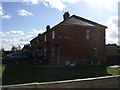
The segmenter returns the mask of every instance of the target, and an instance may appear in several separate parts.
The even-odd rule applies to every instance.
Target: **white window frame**
[[[90,38],[90,30],[86,30],[86,39],[89,40]]]
[[[52,40],[56,39],[55,38],[55,33],[56,32],[52,31]]]
[[[55,57],[55,49],[53,47],[51,50],[51,56],[54,57]]]
[[[46,43],[46,35],[44,35],[44,40]]]

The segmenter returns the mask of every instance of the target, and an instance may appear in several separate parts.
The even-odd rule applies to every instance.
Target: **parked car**
[[[21,59],[29,58],[29,56],[24,53],[20,52],[16,52],[11,54],[10,55],[9,53],[8,58],[14,59],[18,59],[16,58]]]

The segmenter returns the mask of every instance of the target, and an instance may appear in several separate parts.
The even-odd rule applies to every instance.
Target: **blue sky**
[[[1,28],[0,36],[1,36],[0,40],[2,44],[0,47],[4,47],[6,51],[7,50],[10,50],[11,46],[16,46],[20,45],[23,46],[24,44],[28,44],[30,40],[37,36],[38,33],[41,33],[45,31],[47,25],[50,25],[51,27],[57,24],[63,20],[63,14],[65,11],[69,11],[70,15],[72,15],[74,14],[88,19],[107,26],[108,28],[106,31],[106,44],[109,43],[117,43],[118,45],[118,1],[120,0],[19,0],[22,2],[19,2],[14,0],[10,2],[8,2],[6,1],[5,3],[3,0],[0,4],[0,11],[1,25],[0,30]]]

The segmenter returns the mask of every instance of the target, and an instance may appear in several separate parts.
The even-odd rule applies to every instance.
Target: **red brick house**
[[[39,57],[43,56],[46,57],[50,65],[51,64],[58,64],[62,65],[66,64],[66,62],[74,60],[77,58],[82,62],[79,63],[85,63],[85,62],[97,57],[98,57],[101,63],[105,63],[106,58],[105,49],[105,30],[107,27],[97,23],[81,17],[75,15],[69,16],[71,15],[67,12],[65,12],[65,14],[63,16],[63,21],[51,28],[50,28],[49,24],[46,28],[46,30],[43,34],[39,34],[37,37],[30,41],[31,45],[31,55],[35,57]]]

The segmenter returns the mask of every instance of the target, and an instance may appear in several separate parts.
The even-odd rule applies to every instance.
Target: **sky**
[[[16,46],[20,45],[22,48],[24,44],[29,44],[32,39],[38,35],[38,33],[42,33],[46,30],[46,26],[49,25],[50,25],[51,28],[63,20],[63,15],[65,11],[69,11],[70,15],[72,16],[73,14],[87,19],[91,20],[100,24],[106,25],[108,27],[106,30],[106,44],[110,43],[111,44],[115,43],[120,45],[118,42],[118,19],[119,21],[118,14],[119,0],[8,0],[0,0],[0,39],[1,45],[0,43],[0,48],[2,47],[6,50],[10,50],[13,45]]]

